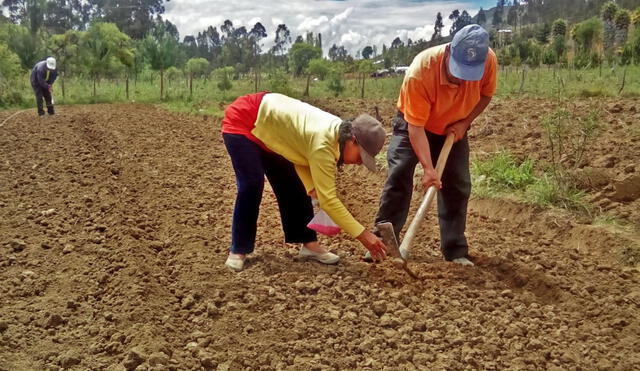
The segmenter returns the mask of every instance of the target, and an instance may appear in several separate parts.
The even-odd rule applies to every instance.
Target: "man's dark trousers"
[[[33,87],[34,92],[35,94],[38,113],[39,116],[44,116],[45,112],[43,108],[43,98],[46,103],[48,115],[54,115],[54,109],[51,92],[47,89],[45,89],[38,87]]]
[[[453,145],[441,179],[443,187],[438,194],[438,211],[441,241],[441,250],[446,261],[466,256],[468,252],[468,246],[465,234],[467,206],[471,190],[471,182],[469,170],[469,147],[467,135]],[[388,175],[381,198],[376,223],[392,222],[397,238],[406,222],[412,196],[413,186],[413,176],[418,160],[409,140],[407,123],[402,113],[398,112],[393,123],[394,131],[388,149],[387,157],[388,167]],[[426,131],[434,167],[447,136],[434,134]]]

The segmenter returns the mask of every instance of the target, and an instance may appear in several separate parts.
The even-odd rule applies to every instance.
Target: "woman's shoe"
[[[339,256],[330,252],[326,251],[322,252],[318,252],[314,251],[302,246],[300,249],[299,256],[303,258],[308,259],[315,260],[324,264],[335,264],[339,262],[340,258]]]
[[[225,263],[226,266],[235,271],[238,272],[243,270],[244,263],[246,259],[246,255],[240,254],[229,254],[229,255]]]

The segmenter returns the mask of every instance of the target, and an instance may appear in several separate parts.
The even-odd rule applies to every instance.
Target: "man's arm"
[[[46,67],[44,68],[39,68],[42,66],[38,66],[36,69],[36,79],[38,86],[39,86],[43,89],[48,89],[50,85],[46,82],[45,75],[45,71]]]
[[[456,142],[463,138],[466,133],[469,129],[472,123],[486,108],[492,100],[492,96],[481,96],[480,100],[473,109],[469,115],[465,118],[449,125],[446,130],[446,135],[453,132],[455,135],[455,142]]]
[[[425,189],[426,189],[432,185],[434,185],[441,189],[441,183],[434,168],[431,156],[430,148],[424,127],[416,126],[409,123],[408,126],[409,137],[413,150],[422,166],[424,171],[422,182]]]

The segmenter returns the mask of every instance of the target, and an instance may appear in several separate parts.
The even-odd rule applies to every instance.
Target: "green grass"
[[[588,69],[558,69],[554,71],[553,67],[542,67],[535,69],[526,68],[524,85],[522,85],[522,67],[507,66],[500,69],[499,77],[498,96],[507,96],[522,95],[546,97],[584,97],[617,96],[622,83],[624,68],[620,67],[611,68],[607,67]],[[633,97],[640,95],[640,66],[629,66],[622,95]]]
[[[591,208],[584,198],[584,193],[574,188],[560,184],[550,175],[536,169],[536,164],[531,160],[518,161],[514,156],[507,152],[499,152],[488,157],[471,159],[471,171],[474,194],[480,197],[495,198],[512,197],[523,201],[545,206],[554,206],[581,213],[591,214]]]
[[[60,78],[55,85],[55,104],[80,104],[118,102],[162,103],[168,109],[194,113],[219,114],[219,102],[228,103],[237,97],[254,91],[255,87],[252,78],[234,80],[231,90],[223,94],[217,86],[217,81],[209,79],[194,79],[194,96],[190,96],[186,78],[165,79],[165,99],[160,101],[159,72],[147,71],[139,75],[137,81],[130,79],[130,97],[126,98],[124,78],[102,79],[97,85],[97,95],[93,97],[93,83],[90,79],[79,76],[68,76],[65,81],[65,94],[63,98]],[[522,67],[506,66],[499,71],[497,97],[529,96],[550,97],[584,97],[617,96],[623,73],[623,68],[612,69],[608,68],[584,70],[561,69],[555,70],[545,67],[532,70],[527,68],[525,75],[525,82],[521,90]],[[365,83],[365,99],[396,99],[403,80],[402,76],[382,78],[368,78]],[[306,83],[306,78],[291,79],[287,84],[273,84],[269,79],[269,75],[265,73],[261,78],[258,90],[266,90],[277,91],[285,85],[288,94],[301,99]],[[14,90],[22,99],[21,103],[13,103],[12,108],[27,108],[36,106],[26,73],[21,80],[13,82]],[[629,66],[626,81],[622,95],[626,97],[640,97],[640,66]],[[314,98],[325,98],[334,97],[334,93],[327,88],[327,81],[311,81],[310,96]],[[361,98],[360,79],[345,79],[346,90],[338,97]]]
[[[536,181],[534,173],[534,165],[532,160],[526,160],[519,163],[509,152],[499,152],[485,159],[474,158],[471,164],[471,170],[474,188],[474,192],[483,196],[494,197],[510,193],[522,193],[529,186]]]

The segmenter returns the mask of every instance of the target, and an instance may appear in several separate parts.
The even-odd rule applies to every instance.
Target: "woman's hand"
[[[374,234],[368,230],[364,230],[357,238],[367,249],[371,254],[374,261],[379,262],[383,261],[386,257],[386,252],[387,248],[379,238]]]
[[[308,196],[310,196],[313,200],[317,200],[318,198],[317,193],[315,189],[312,189],[312,190],[308,192]]]

